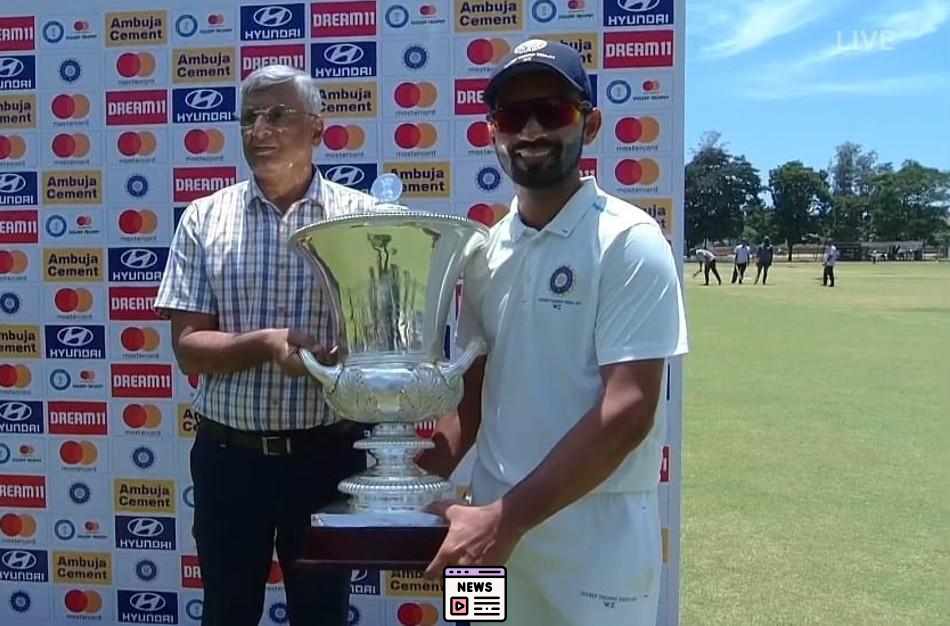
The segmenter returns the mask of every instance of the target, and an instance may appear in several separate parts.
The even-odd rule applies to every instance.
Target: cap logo
[[[512,50],[513,54],[521,54],[538,51],[546,47],[549,43],[548,41],[541,39],[531,39],[518,45]]]

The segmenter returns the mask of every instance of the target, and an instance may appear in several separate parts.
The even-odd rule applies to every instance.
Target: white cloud
[[[943,88],[950,87],[950,74],[927,73],[887,78],[876,78],[861,80],[843,80],[837,81],[772,79],[762,80],[745,90],[747,96],[760,100],[776,100],[798,98],[819,95],[837,95],[892,96],[903,96],[927,92]]]
[[[715,6],[701,5],[699,27],[701,35],[708,39],[716,38],[715,42],[704,46],[703,53],[710,58],[722,58],[731,57],[759,47],[775,39],[798,30],[828,13],[836,3],[832,0],[750,0],[738,2],[734,0],[719,0]]]

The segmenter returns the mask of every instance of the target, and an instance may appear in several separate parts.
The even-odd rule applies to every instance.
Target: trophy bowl
[[[416,434],[417,423],[455,412],[462,395],[462,375],[485,349],[484,341],[476,339],[453,361],[445,357],[447,324],[457,282],[467,261],[487,240],[488,228],[467,218],[406,210],[394,205],[377,205],[378,211],[328,219],[299,229],[290,236],[292,248],[307,259],[323,279],[328,291],[335,323],[338,360],[333,366],[319,362],[312,352],[301,348],[300,354],[309,374],[321,383],[327,403],[342,418],[372,425],[372,434],[353,445],[368,452],[375,462],[364,472],[340,481],[338,489],[349,497],[346,506],[315,515],[314,526],[348,527],[365,538],[368,527],[402,527],[403,535],[414,527],[441,526],[444,522],[422,511],[428,504],[450,494],[451,483],[418,467],[413,460],[420,451],[435,444]],[[435,555],[431,544],[416,558],[384,558],[387,563],[421,562]],[[365,556],[348,558],[335,553],[333,560],[357,563],[380,560]],[[381,532],[370,533],[378,544]]]

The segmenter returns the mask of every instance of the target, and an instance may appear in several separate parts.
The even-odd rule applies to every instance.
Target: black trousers
[[[741,285],[746,270],[748,265],[747,261],[746,263],[737,263],[734,265],[734,269],[731,282],[734,284],[738,281]]]
[[[710,271],[714,274],[719,284],[723,283],[722,282],[716,266],[716,262],[717,261],[713,260],[706,263],[704,269],[705,284],[708,285],[709,283],[709,277]]]
[[[770,264],[763,264],[759,263],[761,264],[757,264],[757,274],[755,280],[755,284],[757,284],[761,275],[763,286],[767,281]]]
[[[830,286],[834,288],[835,281],[834,270],[834,266],[824,265],[823,280],[823,285],[827,286],[830,281]]]
[[[359,435],[328,435],[326,449],[289,456],[265,456],[261,451],[221,444],[202,431],[199,425],[190,460],[195,492],[195,535],[204,588],[202,626],[257,626],[262,615],[266,583],[275,546],[284,577],[288,616],[291,626],[345,626],[348,617],[350,570],[321,572],[301,571],[295,565],[304,548],[311,513],[340,498],[337,488],[338,481],[365,468],[365,452],[353,450],[351,445]]]

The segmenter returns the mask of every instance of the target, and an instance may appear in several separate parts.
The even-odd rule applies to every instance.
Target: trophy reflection
[[[451,483],[418,467],[413,460],[420,451],[435,445],[415,432],[417,423],[454,412],[462,396],[462,375],[485,348],[481,340],[473,341],[455,361],[444,358],[445,330],[457,282],[466,262],[487,240],[487,228],[467,218],[414,211],[395,203],[402,191],[399,177],[386,173],[376,180],[371,193],[379,200],[375,211],[329,219],[300,229],[291,236],[292,246],[309,260],[327,285],[336,324],[339,359],[336,365],[323,365],[306,349],[300,352],[308,373],[322,384],[326,401],[341,418],[373,425],[371,434],[354,445],[368,452],[375,461],[366,471],[341,481],[338,490],[350,497],[343,511],[317,513],[313,526],[378,530],[376,540],[385,540],[383,528],[445,526],[441,519],[421,512],[428,504],[449,494]],[[423,561],[434,556],[438,543],[419,554],[395,561]],[[343,555],[335,559],[363,563],[368,557],[350,558]]]

